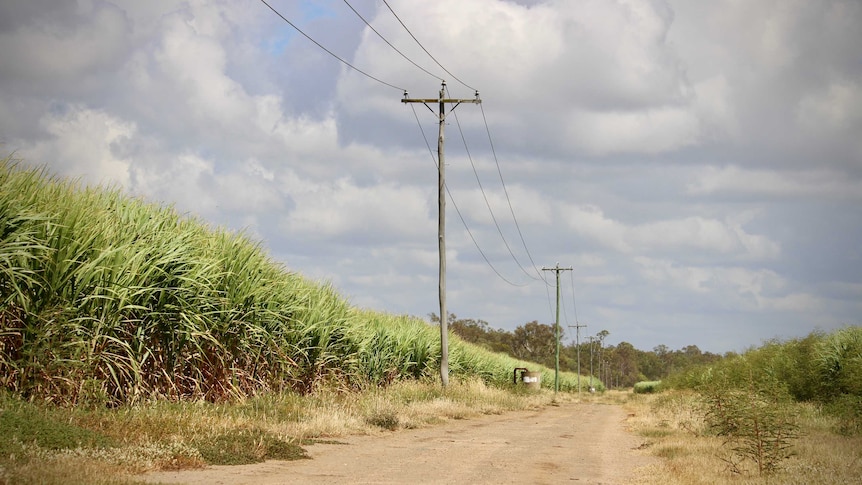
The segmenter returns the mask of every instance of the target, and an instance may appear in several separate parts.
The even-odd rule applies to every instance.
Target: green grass
[[[114,440],[100,432],[67,422],[62,411],[47,407],[39,407],[33,404],[13,399],[4,393],[0,397],[0,434],[3,438],[0,442],[0,456],[10,456],[32,446],[49,450],[68,450],[80,447],[93,448],[108,448],[114,446]]]

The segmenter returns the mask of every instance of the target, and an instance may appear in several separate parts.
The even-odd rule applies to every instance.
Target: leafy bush
[[[817,347],[818,357],[817,363],[822,377],[829,385],[826,389],[831,396],[837,396],[848,395],[862,397],[862,327],[856,326],[843,328],[823,338]]]
[[[659,392],[661,389],[661,381],[642,381],[634,384],[633,392],[637,394],[649,394]]]
[[[837,419],[836,431],[840,434],[850,436],[862,433],[862,396],[857,396],[845,394],[830,401],[825,407],[826,412],[833,416]]]

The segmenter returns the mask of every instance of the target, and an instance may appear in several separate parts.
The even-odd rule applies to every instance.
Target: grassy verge
[[[59,407],[25,402],[6,393],[0,395],[0,432],[4,437],[0,450],[0,483],[130,483],[136,474],[151,470],[194,468],[212,464],[236,464],[260,462],[266,459],[304,459],[304,446],[312,442],[335,440],[345,435],[386,433],[392,430],[423,427],[457,419],[542,407],[555,401],[575,399],[573,394],[555,395],[548,391],[531,392],[522,387],[501,388],[487,385],[480,379],[453,382],[445,389],[431,381],[404,381],[359,393],[327,388],[305,395],[294,393],[272,394],[244,399],[233,403],[189,402],[155,402],[111,409],[102,407]]]
[[[836,433],[836,418],[823,413],[819,407],[804,403],[792,403],[798,418],[798,431],[802,438],[793,441],[792,453],[773,474],[760,476],[753,465],[742,466],[737,462],[737,472],[733,471],[726,439],[711,432],[704,416],[702,398],[696,393],[688,391],[668,391],[658,394],[631,394],[625,404],[629,412],[628,424],[632,430],[645,438],[644,451],[661,459],[661,463],[642,471],[639,483],[650,484],[822,484],[857,483],[862,475],[862,436],[847,436]]]

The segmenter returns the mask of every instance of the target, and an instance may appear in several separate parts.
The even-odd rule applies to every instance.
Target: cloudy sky
[[[582,336],[608,330],[610,343],[627,341],[646,351],[662,343],[674,349],[692,344],[713,352],[744,349],[774,337],[788,338],[862,322],[862,3],[857,0],[447,0],[315,0],[269,0],[270,4],[313,40],[376,80],[351,69],[294,29],[259,0],[202,1],[0,0],[0,141],[3,152],[91,184],[107,184],[219,225],[247,232],[290,269],[331,284],[357,306],[424,317],[437,311],[437,115],[421,104],[401,104],[405,88],[411,98],[436,98],[444,78],[452,98],[473,98],[478,89],[483,104],[463,104],[448,115],[446,125],[448,309],[456,315],[510,330],[529,321],[554,322],[554,274],[541,269],[559,264],[574,270],[562,273],[562,325],[587,324]]]

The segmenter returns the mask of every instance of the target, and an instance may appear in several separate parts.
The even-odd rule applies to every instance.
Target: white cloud
[[[115,154],[113,147],[115,143],[121,143],[135,136],[137,131],[135,124],[118,119],[102,111],[89,109],[79,105],[72,105],[44,115],[40,121],[40,127],[48,137],[39,141],[20,140],[13,143],[20,148],[18,153],[32,162],[61,167],[63,172],[76,174],[84,177],[85,181],[91,183],[117,184],[128,189],[130,184],[129,160]]]
[[[676,150],[696,142],[700,127],[692,103],[692,90],[674,50],[665,40],[673,20],[673,13],[662,3],[640,0],[613,2],[557,0],[528,7],[496,0],[465,1],[447,0],[416,5],[396,1],[392,4],[427,49],[446,59],[445,67],[467,83],[480,88],[484,99],[508,105],[496,118],[497,127],[512,135],[536,127],[547,132],[532,138],[512,138],[506,141],[563,153],[578,149],[596,155],[639,152],[660,153]],[[356,63],[382,78],[412,91],[434,89],[438,83],[396,55],[377,36],[367,32],[355,56]],[[340,83],[339,95],[346,111],[377,111],[389,118],[398,116],[391,91],[384,88],[369,91],[364,77],[347,69]],[[381,7],[374,22],[375,28],[411,56],[446,78],[455,97],[472,94],[429,60],[386,9]],[[439,35],[439,25],[446,25],[446,35]]]
[[[699,121],[689,108],[664,107],[660,108],[635,111],[627,111],[574,113],[565,129],[570,140],[577,140],[576,146],[593,155],[605,155],[619,153],[639,153],[654,154],[672,151],[697,143],[699,134]]]
[[[740,244],[736,233],[724,223],[717,220],[711,220],[700,217],[689,217],[681,220],[668,220],[649,223],[633,227],[629,231],[629,238],[639,246],[648,247],[686,247],[699,248],[720,253],[728,253],[738,248]]]
[[[743,194],[773,197],[844,198],[857,199],[862,197],[862,180],[850,178],[846,174],[834,169],[782,170],[750,169],[734,165],[722,167],[709,166],[701,169],[696,178],[687,185],[686,192],[693,195],[728,194]]]
[[[260,218],[283,214],[287,209],[291,199],[278,184],[275,173],[261,166],[257,160],[240,161],[235,164],[217,168],[217,162],[196,154],[186,153],[172,158],[167,161],[149,157],[137,160],[133,169],[133,182],[129,188],[131,192],[157,202],[174,204],[179,211],[210,219],[238,214],[243,225],[238,228],[259,231],[258,225],[267,223]]]
[[[97,74],[107,73],[122,61],[127,52],[128,42],[126,33],[129,28],[128,20],[120,9],[110,3],[82,1],[77,3],[74,9],[61,8],[56,17],[45,13],[32,23],[22,23],[12,30],[0,33],[0,42],[4,47],[0,52],[0,65],[5,66],[4,82],[13,82],[20,91],[29,92],[36,88],[49,86],[65,93],[76,92],[101,84]],[[76,79],[76,83],[55,83],[59,79]]]
[[[215,174],[214,162],[194,154],[186,153],[177,155],[166,161],[155,159],[148,163],[137,163],[134,172],[134,184],[131,192],[161,203],[174,203],[179,211],[204,216],[213,216],[219,203],[217,194],[211,190],[207,190],[207,186],[212,186],[212,180]]]
[[[693,90],[695,94],[694,107],[700,126],[700,142],[712,142],[726,140],[735,140],[739,138],[740,132],[739,120],[734,104],[732,87],[725,76],[721,74],[698,82],[694,85]]]
[[[486,188],[482,192],[479,188],[462,190],[454,189],[449,190],[457,205],[460,212],[468,221],[488,225],[493,224],[493,219],[488,209],[489,205],[498,223],[509,225],[513,224],[511,215],[515,207],[519,208],[515,214],[519,224],[547,224],[551,222],[551,203],[538,192],[524,189],[520,186],[516,185],[507,187],[506,191]]]
[[[712,278],[712,273],[709,269],[694,267],[686,267],[678,266],[669,261],[660,260],[656,260],[644,257],[636,257],[635,262],[641,266],[641,276],[650,283],[664,286],[668,284],[680,288],[695,292],[706,292],[710,290],[706,286]]]
[[[748,233],[742,226],[753,218],[751,214],[729,218],[724,221],[699,217],[689,217],[678,219],[661,220],[634,225],[627,225],[619,221],[606,217],[600,208],[593,206],[569,206],[562,209],[570,228],[574,231],[619,252],[630,254],[649,254],[653,252],[684,250],[715,254],[729,255],[741,260],[766,260],[776,258],[780,253],[780,246],[764,236]]]
[[[361,246],[370,242],[390,242],[396,236],[400,244],[427,233],[429,229],[435,227],[429,209],[429,205],[424,193],[410,186],[397,186],[393,184],[383,184],[372,187],[360,187],[348,179],[339,179],[329,183],[317,184],[307,180],[301,180],[294,174],[289,177],[287,192],[297,205],[284,222],[284,231],[305,234],[314,239],[330,239],[347,237]]]
[[[823,298],[810,293],[789,290],[787,280],[772,270],[762,269],[756,270],[740,267],[698,266],[684,266],[668,260],[639,257],[634,260],[639,265],[641,275],[649,284],[665,286],[669,285],[703,297],[708,295],[715,310],[753,311],[761,313],[776,312],[793,312],[810,315],[825,311],[826,303]]]
[[[349,151],[339,151],[337,141],[338,133],[335,118],[328,117],[322,120],[313,120],[305,116],[291,117],[280,116],[272,118],[273,124],[270,128],[261,120],[260,128],[263,133],[271,133],[276,140],[280,142],[280,146],[300,161],[311,159],[319,163],[329,157],[339,159],[349,156]],[[331,173],[333,168],[319,167]],[[314,170],[311,166],[306,168]]]
[[[215,123],[216,128],[229,127],[237,128],[248,123],[249,118],[253,119],[255,102],[240,85],[225,74],[227,58],[220,38],[213,36],[208,29],[199,29],[200,19],[207,19],[207,15],[196,16],[192,21],[178,14],[165,19],[164,33],[154,57],[158,70],[171,85],[184,106],[189,110],[188,114],[199,123],[206,124],[212,129]]]
[[[830,131],[862,126],[862,86],[857,82],[846,80],[839,80],[831,83],[818,92],[813,92],[799,101],[796,110],[797,122],[809,130],[820,131]]]
[[[213,189],[218,195],[218,203],[221,210],[227,210],[245,213],[276,213],[284,210],[285,206],[282,193],[275,182],[275,173],[263,168],[256,159],[240,163],[240,167],[230,172],[216,175]]]
[[[581,206],[564,207],[563,211],[570,227],[576,232],[599,242],[608,247],[621,252],[632,252],[631,248],[626,241],[626,233],[627,229],[622,223],[605,217],[601,209],[595,206],[589,205]]]
[[[821,298],[811,294],[803,293],[795,293],[767,300],[768,308],[784,312],[793,312],[811,314],[827,311],[826,302]]]

